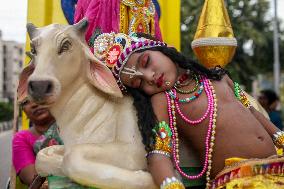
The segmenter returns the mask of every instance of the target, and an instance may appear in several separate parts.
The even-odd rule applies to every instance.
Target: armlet
[[[234,92],[236,97],[246,108],[250,108],[251,106],[249,99],[247,97],[244,92],[241,88],[239,84],[236,82],[234,82]]]
[[[161,122],[157,123],[153,130],[152,130],[155,135],[155,142],[152,149],[153,150],[148,153],[148,156],[152,154],[160,154],[165,155],[169,157],[171,157],[172,149],[172,133],[170,128],[168,124],[164,121]]]

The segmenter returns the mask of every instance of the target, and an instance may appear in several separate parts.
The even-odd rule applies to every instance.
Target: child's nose
[[[155,77],[155,72],[151,71],[145,71],[143,74],[144,78],[149,85],[151,85],[155,84],[155,80],[154,75]]]

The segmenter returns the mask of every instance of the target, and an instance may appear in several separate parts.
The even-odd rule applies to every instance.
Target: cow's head
[[[39,103],[48,105],[54,103],[60,95],[62,91],[66,90],[79,78],[86,77],[97,88],[106,93],[120,98],[122,95],[110,70],[96,58],[89,49],[83,37],[88,25],[87,19],[83,19],[78,23],[74,25],[65,25],[53,24],[45,27],[37,28],[32,24],[27,24],[27,28],[31,41],[31,51],[30,55],[32,58],[32,62],[36,67],[33,74],[30,77],[28,83],[28,92],[33,100]]]

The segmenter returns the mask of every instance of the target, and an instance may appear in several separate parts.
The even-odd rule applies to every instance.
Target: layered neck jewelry
[[[206,188],[209,188],[210,184],[210,171],[212,167],[212,155],[215,138],[216,119],[217,115],[217,101],[215,91],[209,79],[203,77],[202,80],[207,97],[208,101],[208,106],[206,111],[202,117],[196,120],[191,120],[184,115],[181,111],[179,105],[179,101],[175,98],[170,95],[170,91],[165,93],[167,98],[168,108],[169,121],[172,134],[173,157],[174,163],[176,168],[182,176],[187,178],[191,180],[193,179],[197,179],[201,177],[206,173],[206,182],[207,180]],[[195,175],[188,175],[181,170],[179,163],[179,141],[177,129],[176,124],[176,110],[183,120],[191,126],[195,126],[195,125],[200,123],[204,120],[209,116],[209,123],[206,137],[205,142],[205,158],[203,168],[199,174]]]
[[[204,89],[204,85],[202,81],[200,84],[200,88],[199,88],[198,92],[196,92],[193,96],[182,99],[178,98],[177,95],[176,90],[174,89],[169,90],[169,92],[168,92],[171,97],[172,98],[179,102],[180,103],[188,103],[196,99],[200,96]]]
[[[187,82],[184,84],[183,82],[187,80],[189,76],[189,74],[187,73],[183,75],[182,75],[180,79],[175,83],[174,87],[176,90],[177,91],[180,93],[185,94],[190,94],[196,91],[200,83],[199,79],[194,73],[193,77],[195,81],[195,85],[193,89],[187,90],[187,91],[179,89],[179,87],[181,87],[189,85],[189,82]]]

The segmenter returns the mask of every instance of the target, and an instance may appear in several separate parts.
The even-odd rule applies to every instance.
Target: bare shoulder
[[[231,87],[235,86],[234,85],[234,83],[230,77],[226,74],[226,75],[223,76],[222,79],[224,81]]]
[[[217,83],[219,84],[217,85],[222,85],[224,88],[225,84],[227,86],[232,90],[234,90],[234,83],[230,77],[229,77],[226,73],[222,78],[221,80],[213,82],[214,83],[218,84]]]
[[[158,93],[152,96],[151,99],[152,106],[155,114],[159,122],[160,121],[164,121],[168,120],[167,104],[167,100],[166,96],[164,92],[160,93]]]

